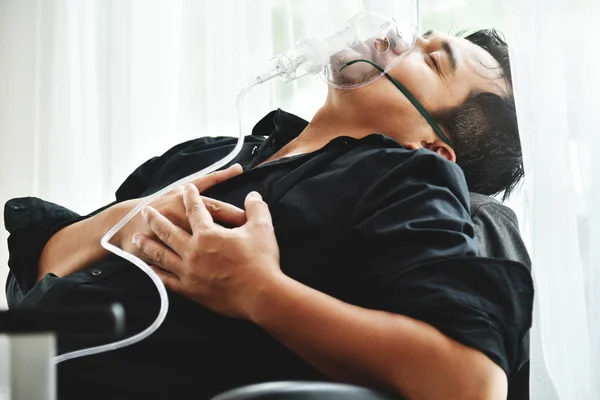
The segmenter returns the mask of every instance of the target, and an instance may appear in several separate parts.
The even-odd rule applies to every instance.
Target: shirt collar
[[[255,166],[261,163],[270,157],[291,141],[299,136],[302,131],[308,126],[309,122],[300,117],[282,110],[279,108],[272,111],[262,118],[254,127],[252,131],[252,135],[257,136],[267,136],[267,138],[253,154],[255,154],[250,166]],[[359,141],[369,142],[388,147],[403,147],[396,140],[381,134],[371,134]],[[344,137],[345,142],[359,140],[348,137]]]
[[[278,109],[270,112],[255,125],[252,131],[252,135],[257,136],[268,136],[267,140],[261,145],[256,154],[256,161],[260,162],[274,154],[291,141],[299,136],[302,131],[310,124],[305,120],[293,114]]]

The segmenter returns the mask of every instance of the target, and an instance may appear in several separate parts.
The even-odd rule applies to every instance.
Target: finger
[[[179,254],[182,254],[186,247],[190,237],[190,235],[182,229],[175,225],[169,220],[152,207],[148,206],[142,210],[142,215],[146,223],[154,234],[165,244]]]
[[[235,164],[224,170],[215,171],[207,175],[197,179],[192,182],[198,189],[201,192],[217,184],[232,178],[242,173],[243,169],[240,164]]]
[[[150,268],[156,273],[163,283],[167,289],[177,293],[181,293],[182,287],[182,283],[180,279],[175,275],[164,270],[158,266],[150,265]]]
[[[181,271],[183,263],[180,257],[173,251],[163,244],[142,233],[135,233],[132,238],[132,242],[141,253],[155,265],[173,274],[178,276]]]
[[[256,223],[272,225],[272,221],[270,212],[266,203],[262,199],[262,198],[258,192],[252,192],[247,195],[245,200],[246,218],[249,223]]]
[[[193,185],[186,185],[183,197],[186,212],[192,232],[198,232],[203,229],[205,229],[213,225],[212,217],[201,198],[198,189]]]
[[[230,204],[206,197],[201,196],[202,199],[213,220],[232,225],[236,227],[243,226],[246,222],[246,214],[244,210]]]

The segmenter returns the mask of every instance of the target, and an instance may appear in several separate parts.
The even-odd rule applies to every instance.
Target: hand
[[[279,264],[279,251],[268,207],[257,192],[250,193],[245,200],[246,217],[247,222],[238,228],[228,229],[216,224],[211,214],[200,197],[196,186],[186,185],[183,198],[186,212],[192,230],[191,234],[175,225],[151,206],[144,209],[143,214],[148,227],[163,243],[158,242],[143,232],[134,234],[133,239],[143,255],[153,260],[153,268],[168,289],[192,299],[218,313],[231,317],[250,319],[259,296],[277,277],[282,275]]]
[[[178,187],[153,201],[150,205],[177,226],[191,233],[190,225],[184,209],[183,198],[183,187]],[[143,217],[138,213],[116,233],[110,242],[140,258],[141,254],[133,244],[131,239],[134,232],[143,232],[149,236],[155,236],[144,221]],[[204,203],[216,220],[235,226],[241,226],[245,221],[245,212],[235,206],[202,196]],[[192,182],[195,187],[201,192],[215,185],[225,181],[242,173],[242,168],[238,163],[227,169],[211,173]],[[130,200],[121,205],[127,213],[145,199]],[[147,258],[141,257],[147,262]]]

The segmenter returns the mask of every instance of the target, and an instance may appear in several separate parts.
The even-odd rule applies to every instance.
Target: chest
[[[259,191],[269,207],[280,252],[280,264],[283,272],[292,278],[314,288],[333,294],[332,291],[341,289],[340,280],[347,281],[351,278],[348,269],[353,255],[352,248],[349,244],[351,240],[352,217],[358,198],[362,192],[360,183],[356,181],[344,181],[342,176],[330,173],[315,173],[295,171],[279,173],[274,167],[271,171],[250,171],[234,179],[208,191],[206,195],[242,208],[245,196],[251,191]]]

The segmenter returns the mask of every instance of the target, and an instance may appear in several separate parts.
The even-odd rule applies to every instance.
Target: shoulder
[[[392,170],[398,173],[403,173],[410,169],[412,175],[428,175],[441,173],[445,176],[449,176],[456,180],[466,184],[464,176],[461,169],[456,163],[452,162],[436,153],[426,149],[411,150],[403,147],[396,141],[386,136],[378,134],[373,134],[357,141],[355,151],[360,155],[359,159],[364,163],[379,167],[380,173],[384,174]]]
[[[338,168],[345,171],[344,179],[352,181],[353,185],[362,191],[357,203],[359,220],[366,215],[372,215],[393,209],[395,217],[414,224],[418,221],[452,221],[452,228],[465,233],[473,238],[471,220],[469,214],[469,198],[466,182],[460,167],[431,151],[425,149],[411,150],[403,148],[396,142],[381,135],[372,135],[359,141],[358,145],[346,153]]]
[[[469,207],[469,199],[466,181],[461,168],[456,164],[427,149],[410,150],[404,148],[396,141],[381,135],[370,135],[356,142],[356,147],[347,153],[345,162],[352,171],[352,175],[367,176],[373,185],[384,186],[392,186],[398,190],[405,188],[433,193],[434,191],[443,198],[458,198],[467,211]]]

